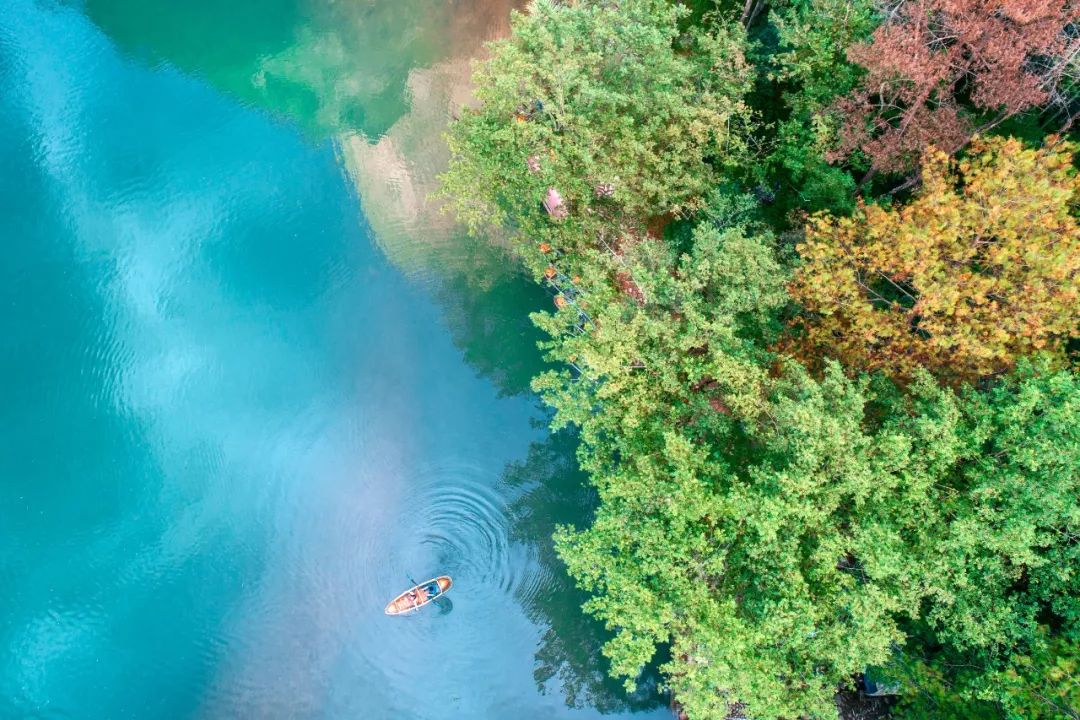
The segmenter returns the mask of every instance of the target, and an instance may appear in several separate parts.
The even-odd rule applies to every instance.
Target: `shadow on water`
[[[525,600],[526,611],[544,630],[535,658],[534,678],[541,693],[551,686],[561,687],[568,705],[575,707],[591,706],[603,713],[650,710],[663,703],[658,691],[659,675],[649,667],[638,680],[638,690],[628,695],[621,684],[607,675],[608,661],[600,653],[601,645],[610,635],[600,622],[582,612],[581,606],[589,596],[576,588],[556,554],[552,537],[556,526],[566,524],[582,527],[589,521],[597,499],[577,465],[575,454],[577,438],[573,432],[561,431],[531,445],[525,459],[508,467],[504,476],[505,482],[523,493],[510,507],[511,537],[536,547],[542,578],[541,589]]]
[[[433,601],[437,609],[439,615],[449,615],[453,610],[453,603],[448,597],[443,597]]]
[[[436,284],[434,293],[443,309],[444,317],[453,340],[468,364],[498,387],[501,395],[515,395],[530,392],[530,380],[547,367],[537,346],[545,337],[529,319],[529,314],[552,302],[548,293],[518,274],[495,268],[482,280],[458,274]]]

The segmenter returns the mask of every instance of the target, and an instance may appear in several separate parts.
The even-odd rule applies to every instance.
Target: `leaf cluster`
[[[977,142],[964,160],[954,161],[938,151],[923,162],[921,191],[911,202],[896,208],[862,203],[850,218],[822,214],[811,219],[799,251],[803,261],[790,288],[793,296],[811,315],[805,319],[801,353],[809,362],[824,352],[850,367],[905,376],[925,367],[943,378],[972,380],[1008,370],[1019,358],[1037,351],[1060,352],[1080,319],[1080,227],[1071,211],[1078,185],[1068,144],[1031,150],[1015,139],[991,138]]]
[[[568,4],[537,0],[527,14],[514,14],[512,36],[491,46],[491,58],[478,67],[475,80],[480,107],[468,111],[452,126],[448,138],[453,157],[442,184],[453,212],[474,230],[492,226],[510,229],[519,237],[571,249],[591,244],[600,227],[626,219],[685,214],[697,209],[724,171],[743,161],[749,110],[742,98],[752,77],[744,57],[742,32],[736,27],[678,29],[686,10],[662,0],[585,1]],[[541,204],[550,189],[558,191],[570,215],[560,221],[547,213]]]

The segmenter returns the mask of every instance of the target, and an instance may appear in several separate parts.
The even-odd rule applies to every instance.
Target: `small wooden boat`
[[[415,611],[446,593],[452,586],[452,579],[448,576],[440,576],[418,584],[407,590],[396,597],[386,606],[385,611],[386,615],[401,615]]]

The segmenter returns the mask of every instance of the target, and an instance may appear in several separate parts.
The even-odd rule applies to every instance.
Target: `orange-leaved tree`
[[[941,151],[930,151],[922,163],[922,190],[909,204],[896,208],[860,204],[853,217],[814,216],[807,225],[805,241],[798,247],[803,263],[792,281],[791,292],[806,311],[799,320],[806,332],[795,342],[804,358],[832,356],[850,366],[905,377],[921,365],[948,380],[974,379],[1009,369],[1018,357],[1037,350],[1058,351],[1076,330],[1080,305],[1080,227],[1071,211],[1080,182],[1072,166],[1072,146],[1050,140],[1046,147],[1032,150],[1015,138],[975,139],[965,160],[952,160]]]

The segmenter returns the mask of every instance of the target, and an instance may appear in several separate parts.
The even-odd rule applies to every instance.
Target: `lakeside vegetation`
[[[592,595],[584,610],[603,620],[612,633],[603,653],[629,688],[647,664],[659,663],[670,689],[691,720],[721,719],[737,711],[758,719],[837,717],[837,690],[856,688],[869,668],[899,691],[890,713],[909,718],[1080,718],[1080,383],[1075,366],[1080,300],[1080,233],[1072,119],[1080,112],[1077,7],[1062,0],[755,0],[680,4],[663,0],[536,0],[476,72],[478,107],[464,112],[449,131],[452,161],[443,181],[450,209],[474,231],[509,235],[524,266],[555,293],[554,310],[535,314],[552,367],[533,382],[555,411],[554,426],[577,428],[580,461],[601,501],[589,528],[561,527],[555,544],[573,579]]]

